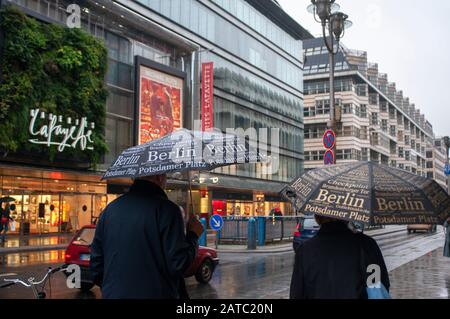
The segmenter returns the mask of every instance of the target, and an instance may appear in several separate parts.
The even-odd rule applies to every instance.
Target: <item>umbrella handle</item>
[[[189,179],[189,189],[190,203],[190,207],[189,211],[190,211],[189,215],[190,219],[194,214],[193,206],[192,189],[190,178]]]
[[[188,217],[189,221],[194,215],[195,217],[193,206],[192,188],[191,177],[190,171],[188,171],[188,179],[189,189],[190,203],[190,207],[188,215],[189,219]]]

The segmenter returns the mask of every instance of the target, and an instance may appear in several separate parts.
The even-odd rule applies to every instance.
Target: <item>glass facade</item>
[[[225,174],[282,181],[290,181],[295,177],[301,174],[303,168],[301,164],[303,156],[301,150],[303,143],[303,130],[287,123],[282,120],[267,116],[262,113],[254,112],[247,108],[237,103],[228,101],[218,97],[214,97],[214,103],[215,107],[214,116],[215,127],[225,131],[228,128],[254,128],[257,130],[260,128],[269,128],[267,139],[270,145],[271,137],[270,128],[279,128],[280,141],[279,172],[273,175],[267,176],[262,175],[261,165],[241,165],[236,168],[230,167],[220,168],[215,171]],[[287,150],[289,154],[292,150],[299,150],[292,156],[283,155]]]
[[[260,34],[300,61],[302,49],[302,43],[294,39],[269,19],[254,9],[250,4],[243,0],[211,0],[215,3],[247,25]]]
[[[303,100],[297,95],[292,94],[261,78],[216,55],[212,53],[204,60],[214,62],[214,86],[229,93],[256,104],[261,107],[265,108],[275,113],[279,116],[284,116],[299,122],[303,122],[303,115],[301,111],[303,106]]]
[[[138,0],[138,2],[144,5],[175,22],[181,25],[190,31],[213,43],[244,61],[247,62],[298,90],[302,91],[303,85],[303,75],[301,70],[302,66],[301,63],[295,64],[284,58],[269,46],[262,43],[241,29],[232,24],[217,13],[208,8],[196,0]],[[300,47],[297,56],[301,54],[302,51]],[[301,41],[296,41],[300,44],[297,44],[301,46]],[[257,9],[250,8],[255,11]]]

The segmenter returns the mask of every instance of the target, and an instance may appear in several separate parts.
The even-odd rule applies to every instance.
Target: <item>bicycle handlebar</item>
[[[44,277],[40,281],[36,282],[34,277],[30,277],[27,281],[28,281],[28,283],[23,281],[19,279],[4,279],[4,282],[8,282],[6,284],[2,285],[0,285],[0,288],[5,288],[16,284],[20,284],[28,288],[33,287],[31,286],[39,285],[45,282],[49,276],[50,275],[60,271],[66,270],[67,266],[61,266],[53,269],[51,268],[50,267]]]

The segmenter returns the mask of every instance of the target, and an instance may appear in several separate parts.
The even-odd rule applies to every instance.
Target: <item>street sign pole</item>
[[[216,214],[210,217],[210,228],[216,232],[215,237],[215,247],[217,250],[218,244],[218,235],[222,228],[224,224],[223,218],[220,215]]]
[[[325,131],[323,138],[323,146],[325,147],[326,151],[324,154],[324,164],[327,165],[332,165],[336,163],[335,156],[335,152],[336,136],[335,132],[331,129]]]
[[[216,231],[215,238],[215,248],[217,251],[218,247],[218,235],[219,231]]]
[[[330,72],[329,76],[330,88],[330,120],[328,124],[328,128],[335,132],[337,127],[336,123],[335,100],[334,76],[335,70],[335,56],[334,52],[330,52],[329,55]],[[334,39],[332,31],[332,23],[329,23],[331,45],[331,49],[334,50]],[[336,150],[335,143],[331,148],[330,148],[334,154]],[[333,164],[337,163],[336,162],[334,157],[334,159]]]

